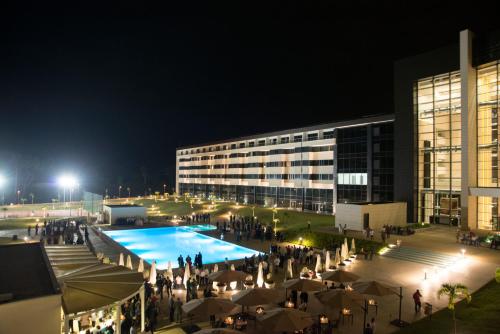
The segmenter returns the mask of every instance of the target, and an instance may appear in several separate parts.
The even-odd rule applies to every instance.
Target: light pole
[[[20,202],[20,197],[21,191],[19,190],[17,190],[17,202],[18,206]]]
[[[166,192],[166,184],[163,184],[164,196]]]
[[[66,189],[70,190],[69,191],[69,197],[70,205],[69,214],[71,218],[71,208],[72,192],[75,187],[78,187],[78,183],[75,177],[74,177],[70,175],[64,175],[60,177],[59,176],[58,182],[59,186],[63,188],[63,195],[64,203],[67,204],[65,194],[66,196]]]
[[[131,190],[129,186],[128,188],[127,186],[128,196],[130,199],[130,194]]]
[[[120,184],[119,189],[119,194],[118,198],[121,198],[121,191],[122,187]]]
[[[0,187],[2,190],[2,205],[6,204],[5,203],[5,190],[4,185],[6,182],[5,178],[1,175],[0,176]]]

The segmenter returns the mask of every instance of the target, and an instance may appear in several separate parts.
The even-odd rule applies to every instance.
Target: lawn
[[[465,300],[456,304],[457,333],[498,333],[500,325],[500,284],[493,280],[473,294],[471,303],[467,304]],[[443,309],[432,315],[432,320],[426,318],[416,322],[396,333],[411,334],[423,333],[427,334],[440,333],[449,333],[453,332],[453,324],[451,311],[447,309]]]
[[[31,217],[29,218],[14,218],[0,219],[0,230],[22,229],[26,229],[30,224],[33,228],[35,226],[37,222],[35,217]],[[38,218],[39,220],[39,224],[43,225],[44,218]]]

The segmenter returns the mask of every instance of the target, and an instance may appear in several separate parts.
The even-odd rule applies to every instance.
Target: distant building
[[[389,201],[393,200],[393,115],[384,115],[262,134],[176,149],[176,192],[181,195],[186,193],[207,198],[213,197],[236,201],[241,203],[283,207],[331,214],[335,212],[336,202]]]
[[[61,292],[47,257],[40,243],[20,243],[0,246],[0,317],[0,333],[61,333]]]
[[[144,221],[147,217],[146,208],[140,205],[124,204],[117,205],[105,204],[103,207],[104,218],[104,222],[112,225],[117,224],[117,221],[130,219],[131,220],[140,220]]]

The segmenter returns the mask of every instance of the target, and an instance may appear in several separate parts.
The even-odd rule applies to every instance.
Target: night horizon
[[[330,6],[270,6],[265,11],[237,6],[188,9],[179,7],[156,8],[145,6],[102,7],[96,16],[86,8],[17,8],[3,14],[4,50],[1,56],[0,107],[5,117],[0,126],[0,170],[9,180],[6,196],[13,203],[17,187],[26,195],[35,191],[40,199],[50,200],[56,191],[51,185],[61,173],[75,173],[83,188],[102,194],[107,190],[112,197],[118,195],[118,186],[131,187],[134,194],[159,191],[165,183],[170,192],[174,186],[175,168],[174,152],[176,148],[267,132],[351,119],[371,115],[393,113],[393,65],[395,60],[457,42],[457,32],[465,28],[481,34],[498,28],[493,21],[453,12],[444,4],[422,5],[409,10],[398,5]]]

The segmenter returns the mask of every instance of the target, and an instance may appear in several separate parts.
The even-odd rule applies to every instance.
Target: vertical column
[[[116,305],[115,320],[115,332],[116,334],[120,334],[121,332],[121,305],[119,304]]]
[[[461,162],[462,166],[461,177],[461,224],[462,228],[467,226],[472,229],[477,229],[477,197],[469,196],[469,187],[473,187],[477,186],[477,123],[476,100],[476,71],[472,63],[472,42],[473,36],[472,32],[468,30],[460,31],[460,64],[461,86],[461,129],[462,133],[461,142]]]
[[[140,294],[141,312],[141,332],[144,332],[145,330],[145,292],[144,285],[143,285],[140,290],[139,296]]]
[[[367,161],[367,196],[366,201],[371,202],[372,200],[372,185],[373,165],[372,167],[373,162],[372,155],[373,157],[372,138],[372,125],[370,124],[368,125],[367,126],[367,157],[366,155]]]

